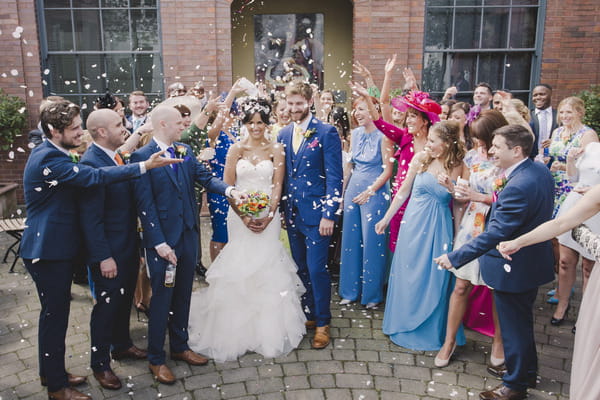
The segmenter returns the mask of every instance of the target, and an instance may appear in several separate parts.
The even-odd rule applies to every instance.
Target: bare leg
[[[225,245],[226,243],[217,242],[211,241],[210,244],[210,253],[211,261],[215,261],[214,260],[218,255]]]
[[[553,316],[558,319],[562,319],[569,304],[570,293],[576,278],[576,266],[579,256],[577,252],[565,246],[560,245],[560,252],[558,286],[558,296],[559,302]]]
[[[583,293],[585,292],[588,282],[591,273],[595,263],[593,260],[589,260],[585,258],[582,258],[582,273],[583,287],[582,289]]]
[[[494,331],[494,335],[492,343],[491,354],[494,358],[499,359],[504,359],[504,355],[503,342],[501,334],[500,326],[496,308],[495,301],[491,304],[493,305],[493,311]]]
[[[445,341],[442,347],[438,353],[437,357],[444,360],[448,359],[456,343],[456,336],[461,322],[466,310],[468,297],[473,287],[470,281],[457,278],[455,284],[455,286],[450,299],[448,317],[447,328]]]

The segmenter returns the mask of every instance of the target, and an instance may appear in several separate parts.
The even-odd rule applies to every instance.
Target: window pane
[[[500,53],[481,53],[479,61],[479,69],[478,82],[487,82],[492,88],[494,90],[502,88],[504,54]]]
[[[446,67],[446,53],[426,53],[424,56],[423,81],[423,90],[428,92],[437,91],[444,91],[446,86],[443,78]]]
[[[485,0],[485,5],[504,5],[508,6],[511,4],[511,0]]]
[[[55,50],[73,50],[73,44],[72,27],[70,13],[69,11],[61,10],[46,10],[45,13],[46,31],[48,50],[52,51]]]
[[[122,10],[103,10],[102,14],[104,34],[104,49],[108,51],[121,50],[130,50],[130,43],[129,28],[128,11],[124,9]]]
[[[452,6],[453,4],[453,0],[429,0],[427,4],[427,6]]]
[[[133,86],[131,67],[132,69],[132,57],[128,54],[112,54],[106,56],[107,74],[107,85],[111,93],[128,93],[134,90]]]
[[[102,0],[102,6],[105,7],[128,7],[128,0]]]
[[[156,0],[132,0],[130,1],[131,7],[156,7]]]
[[[514,5],[537,5],[539,4],[539,0],[513,0],[512,3]]]
[[[131,27],[133,34],[133,39],[132,48],[135,50],[160,50],[157,45],[158,41],[158,33],[157,10],[131,10]]]
[[[481,8],[469,8],[467,9],[456,9],[454,36],[454,44],[453,48],[462,48],[466,49],[479,48],[480,27],[481,19]]]
[[[489,8],[484,11],[483,31],[482,40],[482,48],[505,48],[507,45],[508,19],[509,14],[508,9],[500,8]]]
[[[49,79],[50,88],[52,93],[79,93],[77,81],[76,60],[75,55],[53,55],[49,57],[48,64],[48,69],[50,70]]]
[[[515,54],[509,54],[507,58],[506,73],[506,87],[513,90],[528,90],[530,82],[530,74],[532,62],[530,53],[517,53]]]
[[[147,92],[158,92],[162,90],[161,77],[161,69],[159,57],[152,54],[146,55],[138,55],[134,57],[135,79],[135,88]]]
[[[85,8],[92,7],[96,8],[99,7],[99,0],[73,0],[73,8]]]
[[[45,8],[62,7],[66,7],[66,8],[70,7],[70,1],[68,0],[44,0],[44,6]]]
[[[76,48],[78,51],[85,50],[101,50],[101,43],[99,15],[99,10],[75,10],[74,13]]]
[[[426,24],[427,30],[425,37],[426,42],[425,45],[427,50],[433,50],[449,48],[450,47],[449,40],[452,30],[452,9],[444,8],[434,8],[427,11],[427,19]]]
[[[459,6],[480,5],[482,4],[482,0],[456,0],[456,5]]]
[[[87,54],[88,55],[80,55],[79,58],[80,73],[81,75],[82,93],[103,93],[106,87],[106,82],[104,64],[100,55],[96,54],[91,55]]]
[[[537,8],[513,8],[511,18],[510,47],[513,48],[531,48],[535,47],[535,38],[537,22]]]
[[[451,81],[449,86],[456,86],[459,92],[470,91],[474,88],[475,84],[477,54],[462,54],[458,53],[453,55],[453,60],[450,71]]]

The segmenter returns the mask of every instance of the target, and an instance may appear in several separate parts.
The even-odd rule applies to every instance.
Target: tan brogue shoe
[[[190,365],[198,366],[207,364],[209,360],[206,358],[188,349],[181,353],[171,353],[171,359],[176,360],[184,361]]]
[[[115,375],[113,371],[108,370],[106,371],[94,372],[94,376],[103,388],[111,390],[119,390],[122,386],[120,379]]]
[[[316,328],[316,321],[312,320],[308,320],[305,322],[305,326],[307,330],[312,330]]]
[[[176,379],[171,371],[165,364],[157,365],[149,364],[149,368],[156,380],[161,383],[170,385],[176,383]]]
[[[313,339],[312,346],[315,349],[322,349],[326,347],[330,342],[330,335],[329,324],[321,327],[316,327],[315,335]]]
[[[48,392],[48,398],[52,400],[91,400],[91,397],[71,388],[63,388],[58,391],[54,392]]]
[[[68,373],[68,382],[69,386],[77,386],[82,384],[86,382],[87,380],[88,379],[84,376],[79,376]],[[47,381],[46,377],[44,377],[40,376],[40,381],[42,386],[47,386]]]

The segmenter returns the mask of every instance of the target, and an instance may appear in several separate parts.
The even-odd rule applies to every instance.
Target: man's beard
[[[310,108],[308,106],[301,115],[301,117],[297,120],[295,122],[299,123],[305,120],[307,116],[308,116],[310,112]]]

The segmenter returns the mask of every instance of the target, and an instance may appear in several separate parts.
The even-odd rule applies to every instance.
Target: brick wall
[[[553,86],[553,102],[555,107],[561,99],[588,88],[592,84],[600,84],[600,2],[596,0],[548,0],[545,24],[544,43],[542,58],[542,69],[540,81]]]
[[[42,89],[39,46],[34,0],[3,0],[0,16],[0,28],[2,32],[0,38],[0,86],[8,94],[22,98],[26,101],[29,118],[29,126],[22,137],[17,139],[11,150],[7,151],[0,151],[0,182],[15,182],[21,185],[18,192],[18,203],[23,204],[22,179],[22,173],[29,151],[26,141],[26,132],[37,124],[39,104],[42,98]],[[13,37],[18,27],[22,27],[23,31],[20,37]],[[13,158],[9,158],[9,154],[14,154]],[[16,76],[10,71],[17,71]]]

